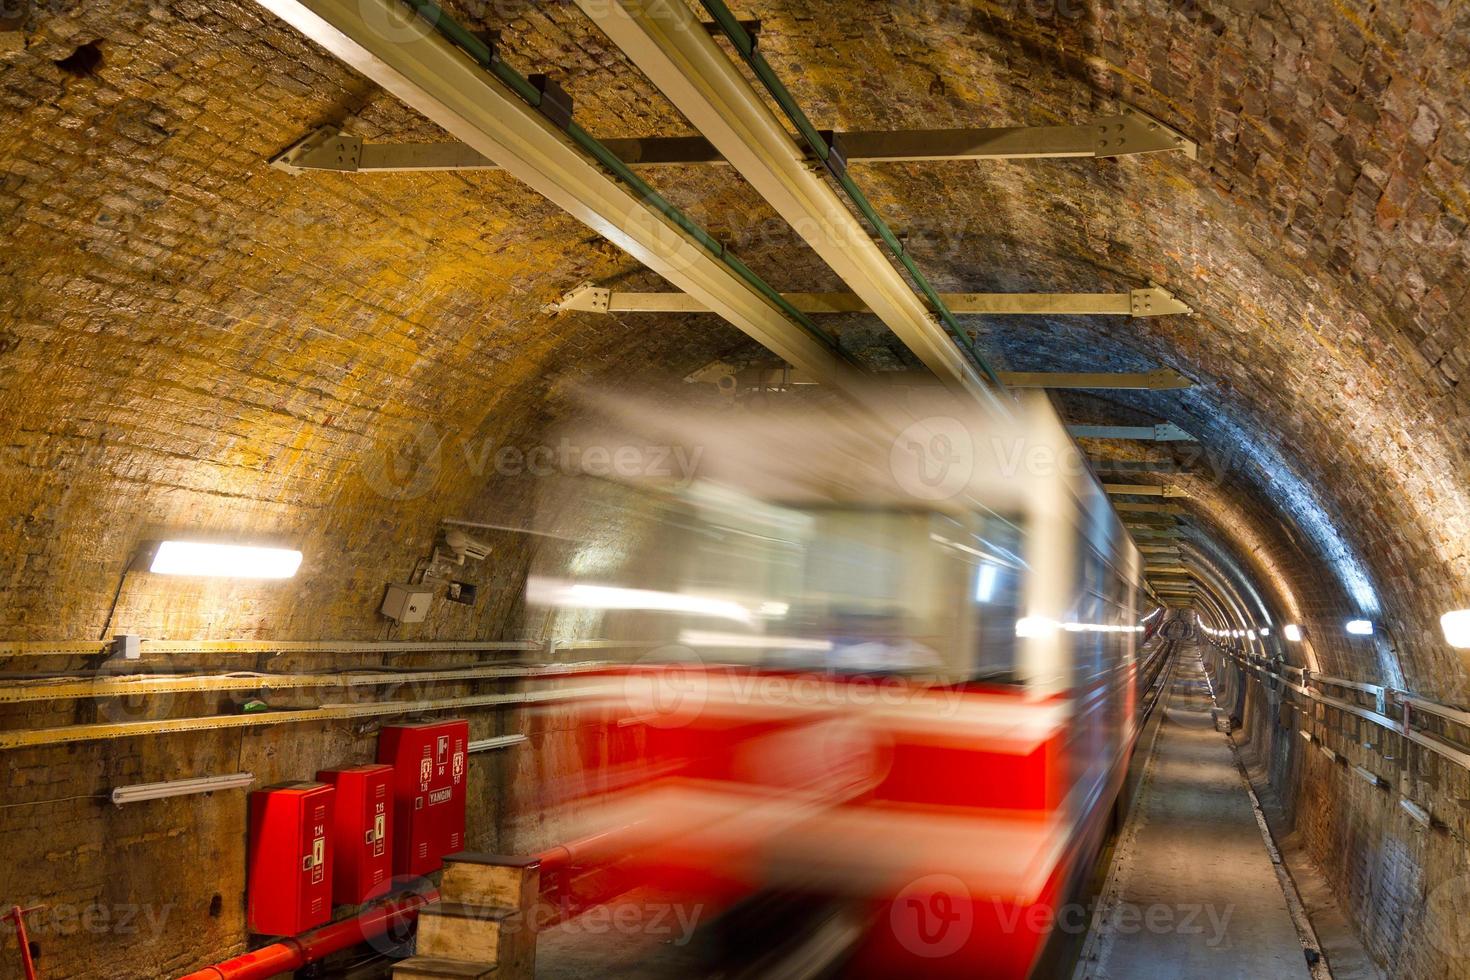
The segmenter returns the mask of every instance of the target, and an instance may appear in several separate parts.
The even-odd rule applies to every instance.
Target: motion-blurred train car
[[[1046,399],[1023,400],[1004,416],[931,387],[883,387],[862,403],[777,399],[762,413],[668,408],[667,404],[606,401],[597,410],[608,421],[570,436],[585,458],[607,461],[578,493],[636,518],[619,562],[571,561],[572,572],[535,573],[528,582],[527,603],[629,644],[628,663],[597,679],[604,696],[584,706],[585,783],[566,807],[569,842],[548,859],[546,873],[564,902],[593,902],[622,889],[655,886],[691,896],[735,922],[765,922],[742,912],[779,897],[778,908],[841,908],[846,972],[857,975],[1025,977],[1034,969],[1061,905],[1074,897],[1094,863],[1136,736],[1141,557]]]

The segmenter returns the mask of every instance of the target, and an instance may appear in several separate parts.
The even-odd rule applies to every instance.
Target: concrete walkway
[[[1301,942],[1227,738],[1215,728],[1209,689],[1196,652],[1186,643],[1174,670],[1153,755],[1134,810],[1118,842],[1097,922],[1075,977],[1117,980],[1196,978],[1259,980],[1312,977]]]

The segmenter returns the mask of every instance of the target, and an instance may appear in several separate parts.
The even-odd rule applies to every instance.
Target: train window
[[[972,545],[976,562],[973,568],[974,586],[970,597],[975,618],[974,657],[967,673],[970,680],[989,683],[1017,683],[1016,664],[1017,649],[1016,622],[1020,618],[1025,565],[1024,556],[1024,538],[1019,520],[996,514],[984,514]]]

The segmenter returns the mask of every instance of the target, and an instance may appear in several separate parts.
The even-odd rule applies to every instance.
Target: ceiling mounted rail
[[[1008,388],[1043,389],[1181,390],[1193,386],[1190,380],[1172,369],[1159,369],[1151,372],[1133,373],[1012,372],[996,372]],[[754,365],[742,367],[722,361],[715,361],[684,378],[688,382],[713,384],[730,395],[749,390],[777,390],[817,383],[809,376],[786,365]],[[899,385],[912,382],[917,375],[909,372],[880,372],[871,376],[875,382]],[[1137,491],[1144,494],[1152,487]]]
[[[1178,151],[1193,159],[1197,158],[1197,144],[1159,121],[1137,110],[1124,108],[1121,115],[1101,117],[1080,124],[1068,125],[824,133],[848,163],[1108,157]],[[317,129],[271,159],[270,166],[294,174],[310,171],[378,173],[500,169],[497,163],[462,142],[372,142],[329,125]],[[603,138],[601,143],[630,167],[725,165],[726,159],[702,136]]]
[[[806,116],[755,47],[749,34],[721,2],[705,2],[706,8],[815,154],[929,302],[927,306],[869,236],[869,232],[818,173],[762,98],[683,4],[634,0],[577,0],[579,6],[656,86],[859,297],[942,382],[995,404],[1001,383],[899,239],[851,178],[842,160]]]
[[[1171,485],[1152,485],[1118,484],[1105,483],[1103,487],[1105,492],[1111,495],[1134,496],[1146,496],[1170,498],[1187,498],[1191,495],[1182,488]]]
[[[1191,435],[1172,423],[1164,423],[1154,426],[1119,426],[1072,424],[1067,425],[1068,432],[1076,438],[1143,441],[1184,441],[1193,442],[1197,440]]]
[[[657,193],[569,117],[568,105],[552,82],[528,80],[506,65],[485,42],[456,24],[432,3],[414,0],[256,0],[264,8],[500,166],[683,291],[689,293],[783,359],[843,388],[854,384],[856,373],[828,338],[712,236]]]
[[[1146,317],[1193,313],[1193,309],[1162,287],[1152,286],[1121,293],[946,293],[937,294],[952,313],[996,315],[1110,315]],[[597,287],[587,282],[573,289],[547,308],[553,312],[580,311],[599,313],[690,313],[709,312],[697,299],[680,292],[629,292]],[[848,314],[873,312],[861,296],[853,293],[783,292],[786,301],[805,314]]]

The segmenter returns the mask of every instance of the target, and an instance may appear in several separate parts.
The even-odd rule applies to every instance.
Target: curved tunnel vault
[[[0,523],[0,640],[94,640],[124,629],[156,638],[517,639],[526,623],[516,594],[539,543],[522,532],[538,503],[525,454],[582,409],[567,394],[586,381],[680,380],[712,362],[765,363],[765,351],[715,315],[554,312],[556,299],[583,281],[639,292],[668,289],[651,271],[503,172],[288,175],[266,161],[322,124],[380,143],[444,141],[446,133],[248,0],[54,0],[0,27],[0,487],[11,503]],[[1470,201],[1469,4],[1439,0],[831,0],[753,0],[736,13],[761,19],[760,49],[819,127],[838,131],[1067,124],[1132,107],[1191,137],[1200,153],[1097,159],[851,163],[851,172],[940,291],[1120,292],[1157,282],[1196,311],[1172,316],[965,316],[963,326],[999,369],[1024,372],[1179,371],[1194,383],[1188,390],[1057,392],[1055,403],[1075,423],[1180,426],[1198,443],[1084,442],[1105,481],[1180,488],[1180,554],[1196,568],[1199,614],[1216,629],[1270,628],[1260,647],[1299,667],[1470,707],[1470,674],[1438,629],[1441,613],[1470,605],[1470,413],[1462,383],[1470,371]],[[1403,812],[1326,784],[1315,758],[1271,779],[1293,788],[1309,839],[1361,920],[1375,922],[1378,959],[1426,966],[1406,922],[1428,882],[1463,880],[1469,820],[1453,810],[1420,866],[1373,864],[1401,846]],[[493,33],[506,63],[557,79],[586,130],[612,138],[691,135],[690,124],[572,3],[455,0],[444,7],[471,30]],[[844,291],[846,287],[731,167],[676,167],[639,171],[779,291]],[[295,541],[307,555],[293,594],[247,583],[153,587],[129,572],[143,542],[183,529]],[[447,515],[481,523],[495,550],[478,605],[437,609],[424,625],[388,626],[376,616],[384,581],[407,579]],[[91,800],[105,775],[173,765],[187,751],[166,743],[132,753],[99,750],[86,773],[58,777],[56,800]],[[823,318],[846,350],[874,369],[913,368],[916,358],[872,317]],[[569,508],[565,531],[600,569],[627,557],[616,526]],[[211,742],[187,757],[223,766],[243,753]],[[226,915],[200,941],[225,950],[240,930]],[[112,888],[113,869],[92,864],[77,892]],[[1372,638],[1348,636],[1343,623],[1361,617],[1379,628]],[[1457,800],[1433,770],[1412,777]],[[1285,624],[1305,626],[1304,643],[1283,642]],[[52,771],[39,755],[17,773]],[[1341,835],[1368,844],[1334,854]],[[45,820],[21,829],[41,841]]]
[[[1343,646],[1336,670],[1440,696],[1464,696],[1464,672],[1435,625],[1470,589],[1467,427],[1458,382],[1468,354],[1454,311],[1467,288],[1466,207],[1458,174],[1467,152],[1465,108],[1446,96],[1466,41],[1463,7],[1323,11],[1305,2],[1150,4],[912,3],[843,6],[840,16],[809,18],[805,6],[764,5],[762,49],[818,122],[833,129],[1062,122],[1132,104],[1198,140],[1198,162],[1175,154],[1108,160],[855,164],[853,170],[928,274],[947,290],[1117,290],[1159,281],[1199,312],[1162,318],[975,318],[972,325],[986,352],[1010,370],[1135,370],[1170,365],[1196,381],[1194,389],[1094,398],[1090,422],[1122,417],[1176,421],[1219,460],[1221,493],[1243,501],[1232,542],[1281,571],[1310,630],[1325,638],[1358,615],[1385,624],[1402,652],[1403,677]],[[237,522],[187,471],[170,477],[165,459],[201,459],[239,483],[241,506],[275,478],[335,523],[334,505],[362,506],[361,461],[425,424],[464,443],[534,430],[547,380],[652,361],[677,347],[673,376],[745,344],[713,319],[545,315],[541,305],[578,281],[654,283],[501,174],[282,177],[260,160],[301,134],[302,120],[348,121],[370,139],[432,138],[432,127],[247,5],[149,19],[138,4],[104,12],[66,6],[38,22],[25,57],[6,60],[5,78],[51,110],[11,104],[17,245],[69,228],[79,241],[39,265],[10,258],[9,309],[20,324],[7,359],[45,378],[39,351],[56,340],[85,360],[142,347],[117,326],[170,323],[219,377],[168,394],[170,418],[212,393],[240,402],[234,436],[174,429],[174,448],[122,434],[134,424],[118,413],[162,397],[147,384],[171,373],[148,355],[110,360],[97,390],[129,394],[80,432],[62,434],[54,420],[80,393],[58,376],[45,405],[11,387],[13,440],[80,457],[100,452],[112,480],[91,471],[35,491],[32,520],[49,521],[114,481],[171,481],[194,502],[141,515],[121,502],[126,533],[98,530],[115,543],[197,506]],[[507,59],[557,71],[588,128],[610,135],[686,133],[681,118],[574,8],[513,3],[453,13],[499,32]],[[820,290],[838,285],[750,189],[716,172],[653,170],[653,182],[729,242],[779,289]],[[322,264],[316,302],[292,310],[257,301],[273,286],[299,275],[283,245]],[[122,91],[126,70],[148,64],[166,37],[176,46],[166,63],[195,80],[166,91]],[[133,230],[199,242],[198,260],[134,254],[115,242]],[[44,57],[95,39],[104,55],[96,75],[77,79]],[[81,170],[52,165],[57,117],[94,135],[79,146]],[[909,355],[863,324],[846,332],[873,363],[905,364]],[[202,272],[221,285],[204,318],[184,310],[181,285]],[[466,505],[494,481],[458,464],[452,478]],[[245,104],[241,76],[279,97],[276,117]],[[56,292],[40,284],[92,267],[93,288]],[[107,164],[106,141],[133,151],[145,174]],[[179,176],[145,162],[186,151],[194,162]],[[100,186],[113,206],[83,209],[82,186]],[[370,501],[370,507],[412,519],[412,500]],[[396,364],[358,345],[371,336],[397,347]],[[80,569],[106,595],[107,561]],[[244,127],[226,148],[213,135],[225,119]],[[324,257],[347,233],[355,243],[347,260]],[[317,374],[302,395],[267,391]],[[528,353],[546,368],[517,373]],[[273,76],[281,56],[299,67]],[[294,344],[294,363],[272,345]]]

